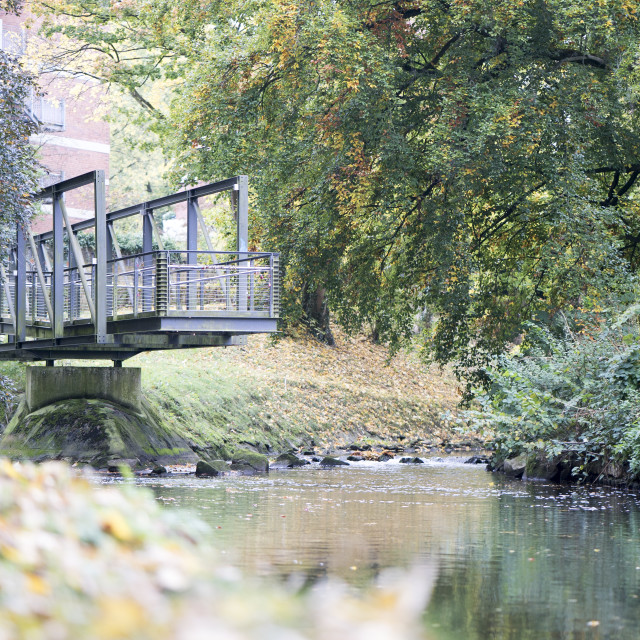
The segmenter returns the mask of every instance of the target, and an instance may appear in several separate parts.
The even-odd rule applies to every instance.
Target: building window
[[[32,89],[30,97],[27,102],[27,111],[30,117],[42,125],[45,130],[52,131],[63,131],[65,128],[65,105],[64,100],[60,100],[37,96]]]
[[[25,30],[21,27],[7,27],[0,19],[0,48],[8,53],[16,56],[20,56],[24,54],[26,46],[26,37]]]

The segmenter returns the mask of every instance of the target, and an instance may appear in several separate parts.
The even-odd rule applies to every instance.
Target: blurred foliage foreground
[[[149,492],[134,486],[98,487],[63,464],[23,465],[0,459],[0,639],[111,639],[226,639],[249,638],[293,640],[297,638],[400,638],[424,637],[419,620],[428,596],[428,577],[423,574],[420,580],[388,574],[366,594],[355,594],[339,582],[326,582],[305,590],[293,586],[252,581],[222,563],[213,549],[203,542],[206,527],[196,519],[162,510]]]

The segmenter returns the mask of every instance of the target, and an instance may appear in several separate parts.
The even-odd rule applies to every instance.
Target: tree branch
[[[605,69],[610,67],[604,58],[595,55],[574,50],[562,50],[551,53],[551,58],[557,61],[560,66],[560,64],[575,63],[580,63],[584,65]]]
[[[142,96],[135,87],[129,87],[128,90],[130,94],[142,107],[151,112],[159,118],[164,119],[164,115]]]
[[[620,175],[620,171],[615,171],[613,180],[609,188],[608,194],[606,199],[599,204],[604,207],[611,206],[611,205],[615,206],[618,202],[618,198],[616,197],[615,190],[619,182]]]

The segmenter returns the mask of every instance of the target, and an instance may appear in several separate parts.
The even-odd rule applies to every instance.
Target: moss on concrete
[[[103,400],[73,399],[58,402],[30,413],[23,399],[0,440],[0,454],[16,459],[35,459],[39,460],[64,458],[74,461],[85,462],[97,467],[105,466],[112,459],[137,459],[140,465],[189,463],[197,461],[197,456],[190,447],[188,441],[154,420],[144,400],[141,413]]]

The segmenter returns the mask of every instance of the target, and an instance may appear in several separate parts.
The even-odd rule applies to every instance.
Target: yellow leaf
[[[103,639],[125,638],[131,637],[144,626],[148,624],[141,606],[134,600],[123,598],[108,598],[103,600],[99,604],[99,611],[95,626],[97,637]]]
[[[121,513],[115,510],[107,510],[102,517],[102,530],[120,540],[126,542],[132,541],[134,537],[130,527]]]
[[[44,581],[42,577],[36,574],[31,574],[26,575],[27,584],[27,588],[32,592],[41,595],[48,595],[50,592],[50,585]]]

